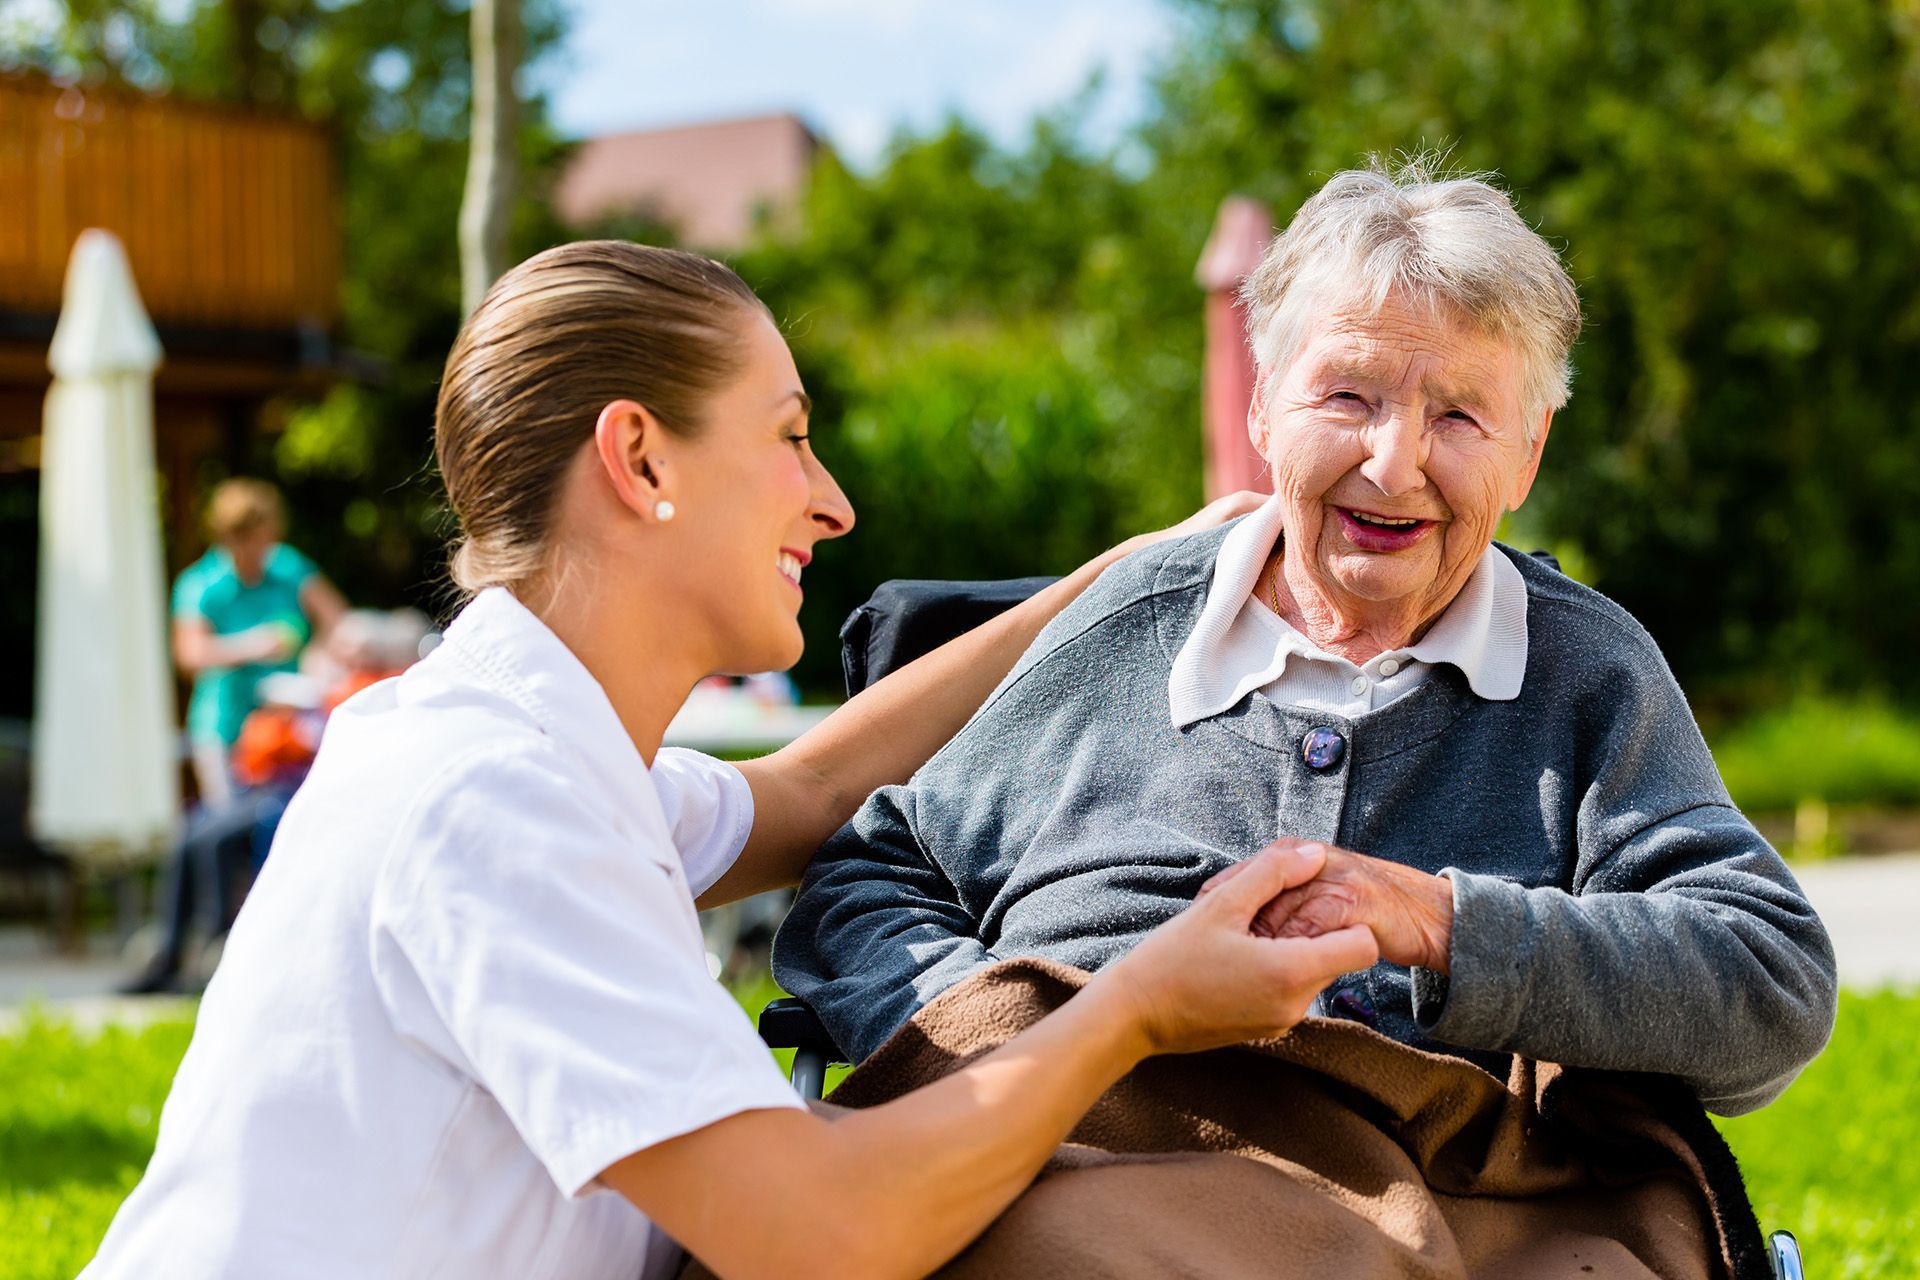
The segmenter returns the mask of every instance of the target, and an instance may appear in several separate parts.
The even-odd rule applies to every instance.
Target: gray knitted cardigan
[[[1452,666],[1439,666],[1411,693],[1355,720],[1274,704],[1256,691],[1222,714],[1178,730],[1168,714],[1169,666],[1199,617],[1224,529],[1147,548],[1113,567],[1049,625],[970,723],[905,785],[881,789],[821,851],[777,940],[774,972],[786,990],[809,1001],[844,1048],[862,1058],[937,993],[1001,958],[1038,954],[1094,971],[1181,909],[1208,876],[1284,834],[1317,839],[1450,876],[1455,904],[1450,979],[1384,964],[1344,977],[1323,993],[1318,1010],[1361,1019],[1400,1041],[1477,1060],[1504,1075],[1504,1055],[1683,1077],[1710,1108],[1731,1115],[1770,1101],[1826,1042],[1835,1012],[1835,967],[1829,938],[1783,862],[1731,802],[1678,686],[1647,632],[1608,599],[1506,547],[1527,583],[1529,646],[1523,690],[1515,701],[1480,700]],[[1314,727],[1335,729],[1347,747],[1333,767],[1309,768],[1300,743]]]

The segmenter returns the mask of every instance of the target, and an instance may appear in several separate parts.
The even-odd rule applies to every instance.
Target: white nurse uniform
[[[233,930],[161,1120],[158,1146],[143,1179],[120,1210],[85,1278],[342,1277],[653,1277],[671,1272],[678,1251],[626,1201],[596,1184],[597,1173],[627,1154],[744,1110],[801,1106],[730,996],[709,978],[692,898],[737,858],[752,820],[751,792],[737,769],[698,754],[663,749],[649,771],[599,686],[568,649],[506,590],[489,590],[471,602],[429,659],[349,701],[333,715],[313,771],[287,811],[265,870]]]

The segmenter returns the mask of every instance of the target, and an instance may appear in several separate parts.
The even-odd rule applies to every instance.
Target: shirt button
[[[1368,687],[1368,679],[1363,675],[1355,676],[1351,684],[1352,692],[1357,695],[1365,693]]]
[[[1400,665],[1397,660],[1389,658],[1384,660],[1380,664],[1379,669],[1383,677],[1391,677],[1399,671]]]
[[[1303,738],[1301,744],[1302,759],[1308,767],[1316,771],[1326,771],[1337,767],[1344,756],[1346,744],[1341,734],[1327,726],[1311,729]]]

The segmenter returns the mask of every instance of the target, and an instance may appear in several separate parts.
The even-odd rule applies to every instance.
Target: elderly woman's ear
[[[1530,439],[1530,457],[1515,479],[1513,488],[1507,499],[1506,510],[1510,512],[1518,510],[1525,501],[1537,476],[1555,412],[1551,407],[1541,411],[1540,420]]]
[[[1276,376],[1276,370],[1264,365],[1257,365],[1247,412],[1247,427],[1249,439],[1262,458],[1267,458],[1270,431],[1266,416],[1265,406],[1271,382]]]

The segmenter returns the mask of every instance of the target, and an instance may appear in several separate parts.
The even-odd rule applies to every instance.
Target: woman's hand
[[[1452,887],[1447,880],[1404,865],[1331,846],[1286,837],[1267,849],[1292,848],[1322,862],[1313,879],[1292,884],[1261,907],[1251,926],[1261,936],[1278,939],[1311,937],[1360,925],[1370,929],[1379,946],[1380,957],[1393,964],[1449,972],[1452,917]],[[1228,867],[1201,886],[1201,899],[1242,878],[1252,861]]]
[[[1211,529],[1255,510],[1267,500],[1267,494],[1243,490],[1226,495],[1211,502],[1192,515],[1176,524],[1163,529],[1135,536],[1116,547],[1105,558],[1117,559],[1143,548],[1165,540],[1193,535]]]
[[[746,1277],[817,1273],[825,1256],[838,1278],[924,1276],[952,1257],[1004,1210],[1103,1091],[1150,1054],[1196,1051],[1274,1034],[1293,1025],[1333,976],[1372,964],[1378,953],[1369,930],[1357,926],[1312,938],[1264,938],[1248,931],[1261,906],[1317,873],[1324,855],[1290,844],[1251,858],[1236,876],[1165,924],[1037,1024],[951,1075],[880,1106],[848,1112],[832,1123],[797,1110],[747,1110],[637,1152],[607,1168],[599,1177],[721,1274]],[[755,1205],[754,1230],[740,1229],[741,1204]]]
[[[1316,882],[1328,852],[1320,846],[1285,841],[1234,867],[1235,876],[1216,877],[1189,908],[1156,930],[1133,951],[1103,971],[1088,991],[1105,984],[1124,990],[1136,1005],[1139,1024],[1151,1053],[1191,1052],[1277,1034],[1298,1023],[1320,991],[1337,975],[1371,966],[1380,957],[1373,933],[1360,921],[1324,930],[1261,933],[1256,921],[1267,905]]]

